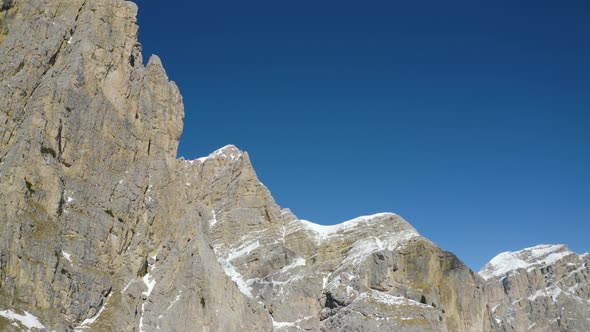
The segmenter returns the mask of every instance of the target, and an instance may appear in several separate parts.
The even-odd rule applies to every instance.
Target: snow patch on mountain
[[[575,254],[568,250],[566,246],[562,245],[550,245],[544,244],[514,252],[503,252],[492,259],[479,273],[481,277],[487,280],[494,277],[499,277],[520,269],[530,269],[541,266],[551,265],[567,256]]]
[[[198,161],[202,163],[210,159],[220,158],[229,159],[232,161],[239,159],[242,155],[242,152],[233,145],[230,144],[223,147],[213,152],[207,156],[196,159]]]
[[[259,239],[255,241],[250,243],[247,243],[241,246],[235,250],[229,252],[229,253],[226,260],[230,262],[238,258],[248,254],[257,249],[261,246],[260,245]]]
[[[63,257],[69,262],[72,263],[71,256],[71,254],[64,251],[61,252]]]
[[[554,286],[549,287],[549,288],[536,291],[534,295],[532,295],[527,298],[531,301],[535,301],[537,298],[542,297],[551,297],[551,298],[554,303],[557,302],[557,299],[562,292],[561,288]]]
[[[18,328],[18,323],[24,326],[29,330],[34,328],[37,329],[45,329],[45,326],[41,323],[37,317],[26,311],[24,311],[24,315],[16,313],[14,310],[9,309],[0,311],[0,316],[1,316],[9,320],[14,321],[13,325],[16,325]]]
[[[275,330],[286,329],[291,328],[295,328],[303,330],[299,326],[300,323],[307,320],[315,318],[312,316],[306,316],[297,320],[293,322],[278,322],[273,319],[275,318],[271,316],[273,326]]]
[[[365,292],[360,295],[357,300],[364,300],[369,299],[389,306],[393,306],[410,305],[415,306],[424,307],[428,308],[429,306],[405,297],[396,296],[392,295],[379,291],[373,290],[368,291],[370,292]]]
[[[81,324],[81,325],[75,328],[75,332],[81,332],[82,329],[87,329],[99,318],[106,308],[107,303],[109,299],[112,295],[112,293],[110,293],[105,300],[102,306],[98,312],[93,316],[84,320]]]
[[[238,272],[234,265],[233,265],[226,259],[223,256],[219,251],[218,248],[215,248],[215,253],[217,257],[217,261],[221,266],[226,275],[236,284],[238,288],[243,294],[249,298],[253,298],[252,292],[250,287],[244,279],[241,273]]]
[[[145,306],[156,284],[156,280],[154,275],[152,273],[156,268],[155,264],[157,258],[157,254],[153,255],[155,256],[151,256],[151,262],[148,262],[148,272],[142,279],[142,280],[147,288],[148,289],[141,294],[145,296],[145,299],[141,306],[141,314],[139,324],[139,328],[140,332],[144,332],[144,326],[143,322],[145,311]]]
[[[365,259],[368,256],[378,251],[387,250],[391,251],[403,243],[420,235],[415,232],[410,230],[406,230],[398,233],[390,234],[386,237],[382,239],[374,237],[358,240],[348,252],[346,257],[341,264],[342,266],[349,265],[357,265]]]
[[[393,213],[380,213],[372,215],[362,216],[334,225],[321,225],[305,220],[299,220],[300,225],[311,232],[315,233],[318,242],[325,241],[363,225],[369,225],[385,218],[397,216]]]

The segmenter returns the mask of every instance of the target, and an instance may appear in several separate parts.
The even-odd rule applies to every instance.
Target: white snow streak
[[[303,321],[308,320],[313,318],[313,316],[306,316],[297,320],[293,322],[276,322],[272,316],[271,316],[273,327],[276,329],[280,329],[290,327],[298,327],[299,324]]]
[[[531,296],[527,298],[531,301],[533,301],[537,299],[535,298],[542,297],[551,297],[554,304],[557,300],[557,299],[562,292],[561,288],[554,286],[552,286],[546,289],[540,290],[539,290],[534,294]]]
[[[179,290],[178,293],[175,298],[163,312],[162,314],[158,316],[158,320],[157,327],[156,325],[157,330],[161,330],[160,329],[159,321],[163,318],[165,313],[173,307],[180,299],[182,295],[182,290]]]
[[[154,288],[156,284],[155,277],[150,273],[156,268],[155,265],[157,254],[151,257],[154,261],[154,263],[150,264],[149,271],[142,279],[148,290],[142,293],[146,298],[141,307],[141,314],[139,324],[139,328],[140,332],[144,332],[143,327],[143,321],[145,310],[145,305]]]
[[[287,271],[300,266],[304,266],[306,265],[306,261],[304,258],[300,257],[296,258],[291,264],[288,265],[283,267],[279,272],[279,273],[283,273],[287,272]]]
[[[242,158],[242,152],[237,149],[234,145],[227,145],[213,152],[207,156],[196,159],[198,161],[202,163],[203,163],[209,159],[214,159],[220,157],[224,158],[225,159],[231,159],[231,161],[238,160],[241,156]]]
[[[142,294],[148,297],[149,297],[154,288],[156,284],[156,281],[154,277],[149,273],[147,273],[142,279],[144,283],[147,287],[147,290],[144,292]]]
[[[299,220],[300,223],[307,229],[316,233],[318,238],[318,242],[330,239],[339,233],[342,233],[355,228],[361,224],[368,224],[382,217],[395,216],[395,214],[391,213],[379,213],[374,215],[364,216],[359,217],[334,225],[321,225],[305,220]]]
[[[257,239],[257,241],[244,245],[241,246],[234,251],[230,251],[229,255],[228,253],[227,261],[232,261],[242,256],[246,255],[260,247],[260,243]]]
[[[4,317],[12,321],[16,321],[27,328],[29,331],[33,328],[40,329],[45,329],[45,326],[42,325],[37,317],[26,311],[24,311],[24,315],[19,314],[9,308],[8,310],[0,311],[0,316]]]
[[[360,294],[357,300],[371,299],[386,305],[392,306],[407,305],[411,305],[423,307],[430,307],[430,306],[408,298],[403,297],[395,296],[385,293],[379,291],[371,290],[372,291],[365,292]]]
[[[180,300],[182,294],[182,290],[181,289],[175,298],[164,311],[168,311],[175,304]]]
[[[397,233],[390,234],[386,238],[382,239],[375,237],[365,239],[357,241],[348,252],[346,258],[343,260],[342,265],[356,265],[361,262],[366,257],[376,252],[381,251],[386,249],[392,251],[401,244],[415,237],[419,236],[417,233],[411,230],[403,231]]]
[[[135,279],[132,279],[132,281],[131,279],[123,289],[121,292],[121,294],[125,292],[130,286],[132,284],[135,282]]]
[[[210,219],[210,222],[209,227],[213,227],[218,221],[217,219],[215,210],[212,210],[212,215],[213,217],[211,221]]]
[[[243,277],[229,261],[224,258],[220,252],[216,249],[214,249],[219,263],[223,269],[226,274],[231,278],[231,280],[235,282],[239,290],[245,295],[250,298],[254,298],[251,292],[251,288],[247,284]]]
[[[71,256],[72,255],[64,251],[62,251],[62,255],[65,259],[71,263],[72,263]]]
[[[94,323],[104,311],[106,309],[106,305],[108,300],[112,295],[112,291],[107,297],[104,302],[101,308],[100,309],[93,317],[85,319],[81,324],[81,325],[75,328],[75,331],[80,331],[80,329],[86,329],[90,327],[90,325]]]

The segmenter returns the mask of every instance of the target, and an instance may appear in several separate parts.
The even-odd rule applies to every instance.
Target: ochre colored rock
[[[589,272],[587,256],[570,255],[526,269],[507,270],[493,265],[481,272],[485,279],[468,269],[457,257],[436,247],[399,216],[389,213],[360,217],[336,226],[320,226],[297,218],[293,213],[278,206],[265,186],[258,179],[247,154],[229,145],[206,157],[189,161],[175,158],[184,117],[182,98],[176,85],[169,80],[159,58],[152,56],[145,66],[137,39],[136,4],[120,0],[0,0],[0,330],[5,331],[159,331],[475,331],[580,331],[588,329]]]

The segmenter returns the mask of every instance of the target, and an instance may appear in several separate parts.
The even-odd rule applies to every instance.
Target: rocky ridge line
[[[564,245],[539,245],[514,252],[506,252],[500,254],[490,261],[479,273],[486,281],[486,290],[492,306],[491,311],[494,318],[503,331],[585,331],[590,330],[590,252],[580,256],[571,251]]]
[[[198,328],[204,331],[345,331],[526,331],[567,331],[572,328],[585,328],[586,307],[578,302],[588,300],[588,256],[569,255],[498,275],[489,268],[487,281],[466,267],[457,257],[438,248],[398,215],[386,213],[358,218],[338,226],[321,226],[302,220],[276,204],[267,188],[258,180],[247,153],[229,145],[205,157],[190,161],[175,158],[184,114],[181,94],[169,79],[158,57],[152,56],[145,67],[137,40],[136,5],[129,1],[41,0],[20,1],[0,0],[0,73],[0,203],[0,307],[0,331],[46,330],[67,331],[183,331]],[[530,265],[526,254],[514,254],[516,258]],[[520,306],[528,295],[535,306]],[[568,314],[558,310],[567,306]]]

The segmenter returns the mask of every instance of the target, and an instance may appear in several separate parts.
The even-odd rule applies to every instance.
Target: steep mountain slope
[[[178,180],[176,150],[182,128],[183,112],[182,99],[176,86],[169,81],[157,57],[152,57],[144,68],[137,37],[136,6],[128,1],[39,1],[2,2],[4,37],[0,47],[0,175],[0,221],[0,310],[26,310],[35,314],[46,327],[61,330],[92,325],[94,329],[118,331],[147,330],[163,312],[157,306],[174,300],[181,288],[171,286],[163,290],[164,282],[189,285],[182,295],[193,300],[183,309],[191,312],[178,326],[202,325],[214,330],[270,330],[270,320],[256,302],[232,294],[241,294],[233,282],[227,279],[199,229],[198,205],[191,204],[183,182]],[[207,310],[212,304],[227,317],[222,320],[215,311]],[[0,318],[1,330],[16,328]],[[174,269],[163,271],[169,262],[174,262]],[[168,278],[159,282],[161,272]],[[153,290],[151,282],[158,280]]]
[[[492,313],[495,319],[501,326],[503,331],[590,331],[590,253],[580,256],[568,250],[567,246],[559,245],[541,245],[515,252],[506,252],[497,256],[478,273],[487,281],[488,296],[492,305]]]
[[[262,301],[268,309],[276,331],[316,330],[421,331],[488,331],[494,326],[487,313],[482,281],[453,255],[443,251],[423,237],[401,217],[387,213],[357,218],[336,226],[322,226],[298,219],[288,210],[278,208],[268,191],[257,179],[246,154],[229,146],[189,165],[198,165],[202,162],[206,170],[211,164],[220,167],[215,176],[208,181],[215,186],[198,200],[210,208],[207,232],[219,261],[227,273],[240,287],[245,296]]]
[[[401,217],[388,213],[357,218],[337,226],[320,226],[297,218],[288,209],[281,209],[258,179],[247,154],[230,145],[198,160],[175,159],[184,113],[179,89],[169,80],[158,57],[152,56],[145,67],[137,40],[136,5],[129,1],[45,0],[0,0],[0,291],[0,331],[52,330],[59,331],[301,331],[504,331],[513,326],[500,307],[513,310],[510,296],[506,299],[492,267],[486,271],[486,282],[450,253],[444,251],[422,236]],[[587,277],[587,256],[570,261],[579,269],[571,279]],[[583,285],[575,293],[582,299],[588,299],[588,287]],[[573,317],[567,320],[568,327],[586,323]],[[532,311],[524,311],[525,319],[532,321]]]

